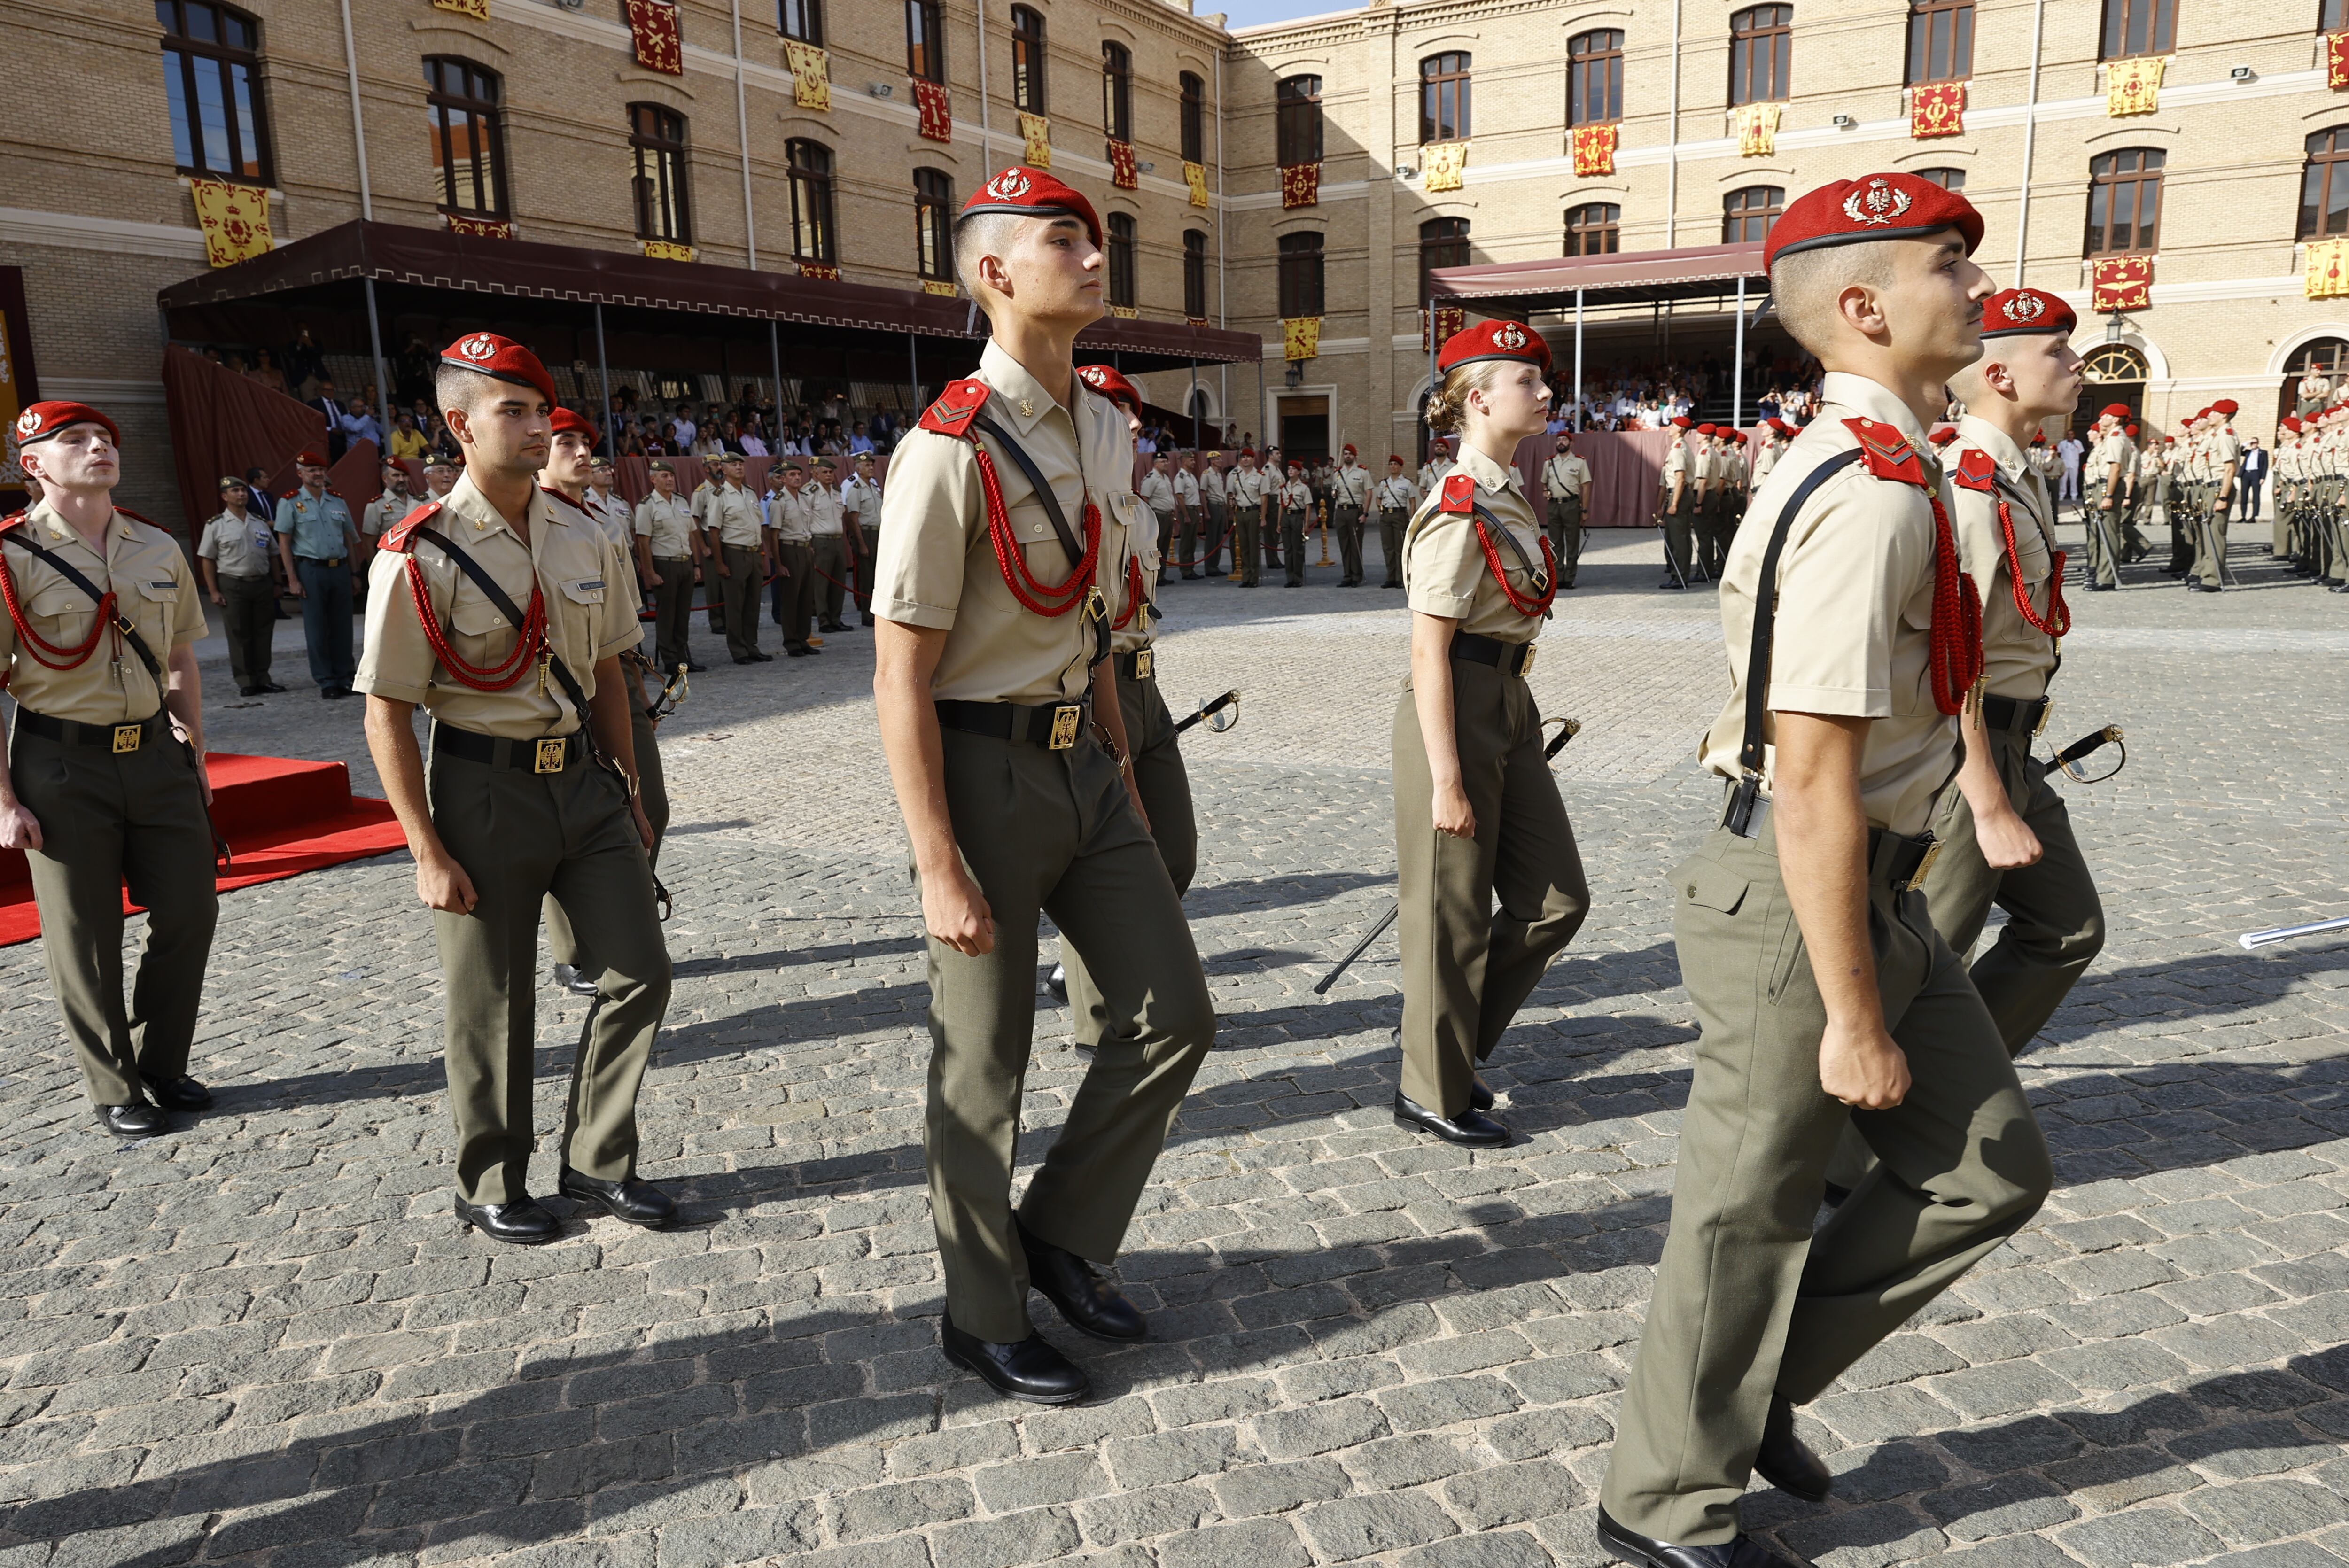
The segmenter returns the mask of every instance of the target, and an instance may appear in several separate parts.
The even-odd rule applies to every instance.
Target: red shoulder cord
[[[1980,599],[1971,577],[1961,570],[1950,521],[1939,494],[1928,490],[1935,528],[1935,567],[1930,635],[1930,675],[1936,708],[1946,717],[1959,715],[1984,671]]]
[[[4,559],[0,559],[0,593],[21,645],[37,663],[49,669],[62,671],[78,667],[90,658],[100,637],[114,625],[118,598],[109,587],[97,605],[97,614],[88,636],[78,646],[67,647],[47,642],[28,624],[20,608],[16,585]]]
[[[969,439],[981,475],[991,542],[1006,585],[1024,609],[1047,617],[1059,617],[1086,603],[1099,561],[1102,530],[1099,511],[1086,491],[1082,514],[1085,552],[1066,581],[1057,585],[1046,584],[1030,572],[1010,526],[992,459],[979,440]]]
[[[504,691],[519,683],[533,658],[547,647],[547,624],[543,589],[533,573],[533,595],[514,646],[505,660],[494,665],[475,666],[463,659],[451,647],[430,603],[419,562],[411,549],[407,561],[407,576],[419,624],[439,663],[460,684],[479,691]]]
[[[2013,599],[2020,615],[2031,627],[2056,640],[2068,634],[2071,627],[2071,615],[2063,595],[2064,571],[2067,556],[2064,551],[2054,549],[2050,589],[2050,609],[2045,620],[2036,614],[2029,602],[2028,593],[2021,576],[2016,534],[2008,500],[2002,495],[1996,498],[1996,511],[2002,534]]]
[[[1478,517],[1472,520],[1491,573],[1512,608],[1522,616],[1529,619],[1543,615],[1550,610],[1557,589],[1557,579],[1552,545],[1546,532],[1540,541],[1547,588],[1537,600],[1519,593],[1510,583],[1501,557],[1483,519]]]
[[[1112,624],[1112,631],[1123,630],[1133,619],[1140,605],[1147,601],[1143,574],[1137,557],[1130,554],[1128,558],[1128,593],[1126,608]]]

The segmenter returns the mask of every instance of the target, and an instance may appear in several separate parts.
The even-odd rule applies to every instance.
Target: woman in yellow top
[[[1506,1144],[1510,1131],[1486,1114],[1495,1099],[1475,1075],[1553,957],[1567,945],[1588,913],[1588,891],[1569,822],[1543,751],[1543,720],[1525,679],[1557,586],[1547,533],[1513,461],[1519,442],[1547,429],[1548,346],[1534,330],[1501,320],[1454,335],[1438,359],[1443,379],[1425,414],[1432,430],[1462,434],[1458,463],[1420,506],[1402,544],[1402,573],[1412,621],[1410,675],[1397,709],[1392,743],[1403,981],[1397,1122],[1467,1146]]]

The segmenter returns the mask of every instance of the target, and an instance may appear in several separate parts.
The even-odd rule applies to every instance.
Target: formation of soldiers
[[[2349,402],[2334,401],[2282,418],[2273,462],[2275,523],[2272,549],[2298,574],[2337,593],[2349,589]]]
[[[1768,474],[1794,430],[1775,415],[1763,422],[1769,436],[1748,461],[1748,434],[1733,427],[1696,422],[1682,415],[1671,421],[1671,437],[1660,472],[1658,518],[1664,531],[1668,576],[1659,586],[1666,590],[1683,590],[1699,582],[1711,583],[1720,580],[1730,543],[1745,514],[1753,488]]]

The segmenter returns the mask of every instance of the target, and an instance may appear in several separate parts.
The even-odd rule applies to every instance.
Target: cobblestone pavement
[[[1595,544],[1534,681],[1547,707],[1588,725],[1559,767],[1598,903],[1491,1065],[1517,1145],[1475,1155],[1400,1132],[1389,1118],[1398,969],[1387,944],[1321,1001],[1309,986],[1389,898],[1388,731],[1406,636],[1397,595],[1377,590],[1171,585],[1165,682],[1180,700],[1243,686],[1243,724],[1191,745],[1204,863],[1190,902],[1223,1027],[1131,1233],[1121,1276],[1153,1318],[1150,1342],[1115,1350],[1072,1336],[1039,1299],[1039,1324],[1091,1369],[1096,1400],[1055,1412],[999,1401],[943,1364],[918,1134],[926,1047],[921,946],[866,700],[869,633],[832,636],[823,659],[711,670],[664,737],[678,813],[663,870],[678,894],[676,1003],[642,1102],[647,1172],[681,1195],[690,1223],[664,1235],[576,1218],[554,1247],[499,1249],[451,1222],[434,954],[402,856],[228,895],[197,1064],[220,1105],[163,1138],[119,1149],[89,1123],[32,945],[0,951],[9,1053],[0,1095],[0,1568],[452,1563],[678,1568],[749,1562],[972,1568],[1043,1562],[1220,1568],[1374,1561],[1439,1567],[1595,1563],[1590,1508],[1665,1222],[1693,1026],[1671,947],[1664,871],[1701,836],[1716,798],[1687,759],[1725,684],[1710,593],[1659,593],[1660,550],[1650,533]],[[2244,591],[2191,598],[2143,568],[2120,595],[2081,595],[2051,738],[2125,724],[2133,761],[2116,780],[2070,793],[2111,912],[2108,948],[2023,1065],[2058,1155],[2059,1191],[2035,1223],[1804,1415],[1841,1480],[1826,1507],[1757,1491],[1748,1515],[1790,1550],[1842,1568],[1959,1553],[1969,1566],[2224,1563],[2295,1568],[2349,1560],[2349,957],[2336,942],[2240,953],[2232,934],[2349,906],[2339,791],[2349,731],[2338,696],[2349,612],[2237,548]],[[356,703],[321,704],[305,689],[251,707],[213,700],[216,747],[349,759],[368,787]],[[1049,1144],[1084,1065],[1041,994],[1023,1163]],[[581,1008],[542,994],[538,1125],[554,1130]]]

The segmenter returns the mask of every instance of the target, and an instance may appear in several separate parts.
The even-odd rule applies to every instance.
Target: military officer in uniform
[[[1192,551],[1184,573],[1187,577],[1195,573],[1210,578],[1223,576],[1223,554],[1230,522],[1229,473],[1218,461],[1223,455],[1219,449],[1203,453],[1198,471],[1204,516],[1205,554],[1202,558],[1198,548]]]
[[[822,641],[809,630],[815,607],[814,540],[815,507],[802,463],[787,458],[782,466],[783,489],[770,495],[767,514],[777,575],[775,593],[788,656],[807,656],[821,650]]]
[[[1573,450],[1571,433],[1561,431],[1556,438],[1554,454],[1543,463],[1541,480],[1547,505],[1548,534],[1558,563],[1559,589],[1575,589],[1582,544],[1585,498],[1592,478],[1589,463]]]
[[[349,696],[356,665],[352,646],[352,627],[358,581],[357,527],[346,502],[326,490],[326,460],[316,452],[304,451],[295,459],[299,487],[278,502],[274,527],[285,576],[292,592],[303,601],[303,616],[311,674],[322,698],[336,699]]]
[[[387,460],[382,469],[380,494],[363,508],[358,527],[363,590],[365,572],[381,534],[416,505],[405,465]]]
[[[1186,579],[1196,579],[1198,552],[1205,542],[1201,536],[1203,519],[1203,493],[1196,470],[1202,460],[1196,452],[1186,454],[1171,477],[1175,497],[1176,531],[1171,541],[1173,556],[1162,555],[1162,579],[1165,572],[1179,567],[1181,576]]]
[[[1402,546],[1409,521],[1418,503],[1419,492],[1405,474],[1405,461],[1400,454],[1389,456],[1386,476],[1380,480],[1373,499],[1379,512],[1384,575],[1381,587],[1392,589],[1403,587],[1402,575]]]
[[[760,647],[760,590],[764,584],[769,556],[769,535],[761,517],[758,500],[743,484],[744,460],[739,454],[728,452],[719,456],[718,474],[696,490],[694,515],[704,535],[704,554],[716,564],[715,598],[720,603],[730,652],[737,665],[772,661]],[[787,650],[793,634],[787,623],[785,632]]]
[[[1518,444],[1547,428],[1548,350],[1543,336],[1516,322],[1492,321],[1454,334],[1438,355],[1439,385],[1424,413],[1433,429],[1462,432],[1459,462],[1415,515],[1401,553],[1412,627],[1409,675],[1397,705],[1392,741],[1403,979],[1396,1123],[1468,1147],[1506,1144],[1511,1132],[1488,1115],[1495,1098],[1475,1076],[1551,962],[1582,924],[1589,896],[1574,835],[1544,751],[1543,721],[1526,678],[1556,592],[1557,561],[1513,458]]]
[[[1363,547],[1364,525],[1372,483],[1369,471],[1360,464],[1357,448],[1350,443],[1341,448],[1341,461],[1332,471],[1330,479],[1330,523],[1339,537],[1341,569],[1340,587],[1361,585],[1364,572]]]
[[[422,499],[427,501],[444,500],[452,490],[460,473],[459,465],[451,459],[437,453],[426,459],[424,469],[426,490]]]
[[[864,626],[875,624],[871,609],[872,575],[876,562],[882,504],[882,488],[875,475],[874,458],[869,451],[854,456],[852,476],[841,486],[840,496],[844,525],[854,531],[858,546],[856,580],[858,586],[856,600]]]
[[[13,428],[26,475],[39,486],[39,500],[0,523],[0,580],[8,617],[0,633],[0,676],[16,707],[5,766],[0,768],[0,848],[26,851],[39,919],[44,963],[99,1126],[119,1137],[143,1138],[169,1131],[168,1110],[201,1111],[212,1097],[187,1070],[218,908],[195,645],[207,629],[197,586],[181,548],[169,534],[112,504],[120,471],[119,428],[105,413],[79,402],[41,401],[24,408]],[[148,910],[145,942],[125,1007],[122,955],[125,893]]]
[[[1138,808],[1109,652],[1103,588],[1123,579],[1123,530],[1103,518],[1102,504],[1131,481],[1129,434],[1120,412],[1077,380],[1070,351],[1077,333],[1102,315],[1101,225],[1089,201],[1048,173],[1013,165],[978,187],[956,222],[957,273],[992,327],[975,377],[952,383],[894,452],[877,586],[875,705],[927,928],[932,1039],[925,1147],[947,1298],[941,1340],[946,1355],[1009,1397],[1057,1405],[1085,1397],[1085,1374],[1034,1330],[1026,1302],[1032,1284],[1080,1331],[1123,1342],[1148,1334],[1142,1314],[1094,1269],[1112,1263],[1175,1110],[1214,1038],[1214,1011],[1178,896]],[[1074,944],[1120,1033],[1099,1051],[1015,1215],[1010,1199],[1022,1081],[1031,1050],[1040,911]],[[1040,487],[1009,454],[1015,446],[1036,469]],[[999,508],[1009,534],[988,527]]]
[[[2195,554],[2187,580],[2188,591],[2216,593],[2222,591],[2229,531],[2239,478],[2241,447],[2230,423],[2240,406],[2234,399],[2220,399],[2211,406],[2204,450],[2208,480],[2207,491],[2199,503],[2193,542]]]
[[[1692,423],[1686,416],[1677,416],[1670,422],[1673,433],[1661,469],[1661,500],[1669,575],[1659,588],[1673,590],[1685,588],[1693,564],[1691,550],[1699,482],[1698,459],[1691,449]]]
[[[1235,568],[1242,587],[1254,587],[1260,582],[1259,537],[1266,501],[1271,490],[1267,475],[1257,470],[1254,450],[1244,448],[1229,480],[1230,505],[1234,520]]]
[[[2053,1181],[2048,1152],[1997,1027],[1917,892],[1937,796],[1958,764],[1958,718],[1981,676],[1978,604],[1958,575],[1944,479],[1926,443],[1950,377],[1980,356],[1981,305],[1992,284],[1970,260],[1982,221],[1962,195],[1905,173],[1836,181],[1792,202],[1764,244],[1772,297],[1785,327],[1825,365],[1821,409],[1775,469],[1730,557],[1720,599],[1733,688],[1701,753],[1725,785],[1723,822],[1672,874],[1681,967],[1702,1028],[1681,1134],[1671,1225],[1600,1497],[1599,1539],[1618,1559],[1652,1568],[1779,1568],[1785,1561],[1743,1532],[1737,1507],[1752,1471],[1798,1498],[1823,1499],[1835,1479],[1795,1433],[1793,1413],[2032,1218]],[[1847,1125],[1857,1126],[1880,1164],[1815,1233],[1825,1170]]]
[[[2117,588],[2123,531],[2121,511],[2133,451],[2121,429],[2127,412],[2125,405],[2114,404],[2099,412],[2085,464],[2085,503],[2091,591],[2110,591]]]
[[[829,456],[813,459],[813,478],[801,493],[807,505],[812,541],[811,614],[816,614],[819,630],[828,633],[846,633],[852,629],[843,618],[853,560],[846,530],[836,465]]]
[[[1723,475],[1717,427],[1709,423],[1695,425],[1690,445],[1695,497],[1691,526],[1691,555],[1709,582],[1717,580],[1721,564],[1716,553],[1717,524]]]
[[[689,628],[693,594],[703,554],[701,535],[689,507],[677,497],[675,467],[663,458],[648,462],[651,490],[635,506],[632,522],[640,576],[650,575],[657,583],[650,590],[655,606],[656,656],[661,671],[673,672],[682,665],[689,673],[704,669],[689,654]]]
[[[254,696],[285,690],[269,677],[276,612],[276,595],[271,573],[274,531],[270,520],[248,509],[249,489],[243,480],[230,476],[218,482],[223,510],[207,523],[197,548],[197,567],[211,602],[222,609],[233,676],[241,696]]]
[[[447,423],[468,454],[466,474],[445,502],[423,505],[387,534],[376,562],[362,671],[369,749],[416,861],[419,896],[431,911],[446,987],[448,1101],[456,1128],[455,1211],[461,1223],[499,1241],[530,1245],[556,1238],[556,1219],[530,1194],[534,975],[541,901],[552,892],[602,965],[598,1005],[574,1066],[556,1190],[633,1224],[658,1227],[674,1216],[673,1201],[636,1174],[636,1097],[672,980],[646,851],[655,838],[639,797],[623,653],[640,642],[632,593],[611,581],[616,555],[610,540],[568,501],[534,483],[548,458],[554,384],[534,354],[496,334],[471,333],[442,352],[434,387]],[[418,749],[412,713],[421,705],[432,718],[429,759]]]
[[[1304,477],[1303,463],[1292,459],[1287,465],[1288,479],[1278,490],[1277,503],[1280,520],[1281,555],[1286,563],[1285,587],[1294,588],[1305,585],[1305,536],[1314,512],[1314,497]]]
[[[1161,451],[1153,456],[1150,468],[1143,473],[1137,491],[1140,500],[1151,512],[1156,539],[1164,546],[1172,546],[1175,540],[1179,505],[1173,459],[1169,453]]]
[[[1428,459],[1422,466],[1417,478],[1418,489],[1423,496],[1435,493],[1456,462],[1456,457],[1452,442],[1440,437],[1430,439]]]

